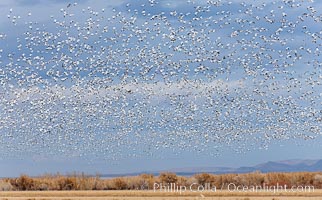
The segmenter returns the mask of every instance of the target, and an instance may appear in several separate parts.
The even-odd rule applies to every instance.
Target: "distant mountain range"
[[[286,160],[282,161],[274,161],[276,162],[271,161],[253,166],[248,166],[236,168],[222,167],[212,167],[202,168],[180,169],[170,170],[177,173],[180,172],[189,173],[193,174],[203,172],[219,174],[230,173],[247,173],[251,172],[258,171],[265,173],[270,172],[293,172],[306,171],[310,172],[317,171],[322,171],[322,160]]]
[[[237,173],[248,173],[258,171],[265,173],[270,172],[300,172],[304,171],[309,172],[322,171],[322,160],[292,160],[274,161],[276,162],[271,161],[253,166],[248,166],[236,168],[226,167],[205,167],[183,168],[171,169],[167,170],[157,171],[148,171],[135,173],[119,174],[105,174],[101,177],[108,177],[131,176],[135,176],[143,173],[147,173],[151,174],[158,175],[163,171],[172,172],[176,173],[178,175],[186,176],[190,176],[199,173],[212,173],[216,174]]]

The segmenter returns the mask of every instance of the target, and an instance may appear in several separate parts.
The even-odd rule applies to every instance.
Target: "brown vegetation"
[[[269,192],[264,192],[254,193],[250,192],[246,193],[224,191],[210,192],[194,193],[196,192],[186,192],[181,194],[168,192],[140,191],[132,191],[127,190],[117,191],[114,190],[110,191],[103,191],[22,191],[24,192],[19,191],[1,192],[0,197],[1,200],[143,200],[211,200],[305,200],[321,200],[322,194],[322,190],[316,190],[310,193],[297,192],[293,193],[287,192],[281,192],[277,194]]]
[[[22,175],[17,178],[8,178],[0,180],[0,191],[33,191],[56,190],[152,190],[154,183],[161,183],[165,184],[174,183],[181,186],[188,186],[193,183],[197,183],[203,185],[207,183],[218,188],[220,188],[230,183],[247,186],[258,185],[274,186],[278,183],[279,185],[298,186],[314,186],[315,189],[322,189],[322,173],[318,172],[307,172],[285,173],[262,173],[258,172],[243,174],[222,174],[220,175],[204,173],[199,174],[189,177],[178,176],[174,173],[166,172],[156,176],[149,174],[143,174],[138,176],[111,178],[113,179],[103,179],[98,176],[95,177],[82,174],[75,174],[68,176],[63,176],[59,174],[53,175],[46,175],[39,177],[30,177],[26,175]]]

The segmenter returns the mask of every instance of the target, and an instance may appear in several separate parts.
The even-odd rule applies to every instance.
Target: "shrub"
[[[166,183],[168,184],[173,183],[177,183],[178,178],[176,174],[169,172],[164,172],[166,173],[161,173],[159,176],[159,178],[162,183]]]
[[[97,177],[93,178],[93,177],[86,176],[83,172],[82,174],[77,176],[78,175],[75,175],[76,179],[77,186],[77,190],[92,190],[94,188],[97,181]]]
[[[188,178],[180,176],[179,178],[178,176],[177,184],[181,186],[188,186],[187,182],[188,184]]]
[[[123,178],[117,178],[113,179],[114,186],[116,190],[122,190],[127,189],[127,184]]]
[[[58,180],[59,191],[60,190],[75,190],[77,189],[76,178],[72,177],[60,177]]]
[[[24,191],[28,190],[32,190],[36,189],[34,187],[34,180],[28,176],[26,175],[21,175],[20,177],[15,180],[15,185],[18,190]]]
[[[141,181],[140,188],[141,190],[145,190],[148,189],[153,188],[153,185],[155,181],[155,178],[153,174],[141,174],[139,177],[144,180]]]
[[[198,184],[205,185],[207,183],[213,183],[214,181],[214,176],[207,173],[201,173],[203,174],[199,174],[195,175],[196,181],[197,179]]]
[[[45,191],[49,190],[49,188],[47,184],[43,183],[41,183],[36,189],[41,191]]]
[[[0,191],[9,191],[13,190],[13,186],[8,182],[1,180],[0,181]]]

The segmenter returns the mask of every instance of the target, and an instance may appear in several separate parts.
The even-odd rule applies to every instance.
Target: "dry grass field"
[[[206,192],[199,193],[189,192],[181,193],[183,194],[175,193],[158,192],[150,191],[126,191],[121,191],[29,191],[19,192],[15,191],[5,192],[0,192],[0,200],[142,200],[204,200],[272,200],[322,200],[322,190],[315,190],[314,192],[302,193],[292,193],[288,192],[275,194],[270,192],[252,193],[228,192],[229,191]]]

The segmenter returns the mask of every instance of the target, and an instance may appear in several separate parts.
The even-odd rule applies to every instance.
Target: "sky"
[[[108,2],[95,0],[70,1],[60,0],[1,0],[0,5],[0,120],[0,177],[17,176],[21,174],[40,175],[46,173],[61,173],[84,172],[90,174],[125,173],[193,167],[225,166],[229,167],[250,166],[269,161],[296,159],[320,159],[322,107],[321,66],[321,3],[317,1],[244,1],[236,0],[203,1],[129,0]]]

